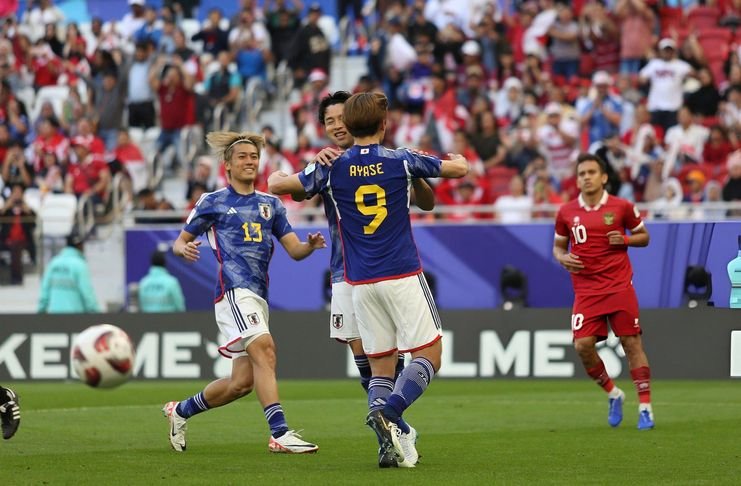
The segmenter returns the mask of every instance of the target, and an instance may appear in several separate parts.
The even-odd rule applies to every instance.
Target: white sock
[[[645,411],[643,410],[647,410],[652,416],[652,408],[650,403],[640,403],[639,406],[639,413]]]
[[[608,393],[608,397],[611,399],[615,399],[620,397],[622,393],[621,389],[620,389],[616,386],[609,392]]]

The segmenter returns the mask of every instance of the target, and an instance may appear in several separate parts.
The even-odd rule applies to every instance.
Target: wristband
[[[623,235],[623,240],[625,245],[628,246],[629,246],[629,236],[627,235]]]

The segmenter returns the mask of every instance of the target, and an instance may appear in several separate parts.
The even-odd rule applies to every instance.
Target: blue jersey
[[[247,288],[267,301],[268,285],[268,266],[274,250],[273,236],[279,239],[293,231],[287,219],[285,208],[277,197],[260,192],[244,195],[238,193],[229,186],[215,192],[204,194],[199,200],[187,219],[184,231],[197,236],[208,231],[208,241],[219,264],[219,278],[216,288],[216,302],[222,298],[225,291],[235,288]]]
[[[345,280],[352,284],[367,283],[404,277],[421,272],[421,264],[412,234],[409,213],[412,178],[439,177],[441,162],[438,158],[419,154],[407,149],[392,150],[376,144],[368,146],[354,146],[341,155],[330,168],[312,166],[304,171],[303,178],[314,178],[313,187],[324,188],[336,209],[344,260]]]
[[[313,163],[297,175],[303,186],[307,199],[312,197],[317,194],[320,194],[323,202],[325,214],[328,222],[328,227],[331,245],[330,267],[331,277],[331,282],[336,283],[344,281],[344,270],[342,250],[339,229],[337,221],[337,215],[334,204],[327,193],[327,188],[326,183],[320,186],[321,181],[316,178],[314,172],[315,166]]]

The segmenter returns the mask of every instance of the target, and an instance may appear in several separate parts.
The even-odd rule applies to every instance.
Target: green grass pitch
[[[375,436],[364,423],[366,403],[357,381],[281,381],[280,388],[289,426],[304,429],[304,437],[321,445],[317,455],[269,454],[267,426],[254,394],[230,405],[194,417],[189,421],[188,450],[184,454],[171,451],[167,438],[168,425],[159,408],[168,400],[186,398],[203,387],[204,382],[131,382],[113,391],[93,390],[77,383],[52,384],[9,383],[21,395],[22,424],[14,439],[0,442],[0,477],[3,484],[66,484],[127,485],[134,484],[361,485],[386,482],[404,485],[424,484],[469,485],[512,484],[708,484],[741,484],[741,387],[737,381],[656,381],[652,383],[657,429],[650,431],[636,431],[637,405],[632,382],[618,382],[628,395],[623,425],[613,430],[606,423],[607,399],[601,390],[586,379],[549,381],[459,380],[436,380],[425,395],[404,417],[419,430],[420,463],[416,469],[379,470],[377,464]]]

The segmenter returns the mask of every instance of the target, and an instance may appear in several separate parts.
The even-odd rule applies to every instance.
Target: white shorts
[[[357,324],[352,298],[353,286],[345,282],[332,283],[332,292],[330,322],[330,338],[345,342],[349,342],[355,340],[360,339],[360,335]]]
[[[246,348],[255,339],[261,335],[269,333],[268,319],[269,315],[267,302],[262,298],[250,290],[242,288],[236,288],[226,291],[222,299],[215,304],[215,315],[217,324],[222,335],[226,337],[226,342],[220,345],[218,349],[223,356],[233,359],[247,355]]]
[[[381,357],[398,351],[404,353],[417,351],[433,344],[442,337],[441,322],[433,298],[423,274],[413,276],[367,284],[353,285],[353,301],[359,330],[365,353],[371,357]]]

